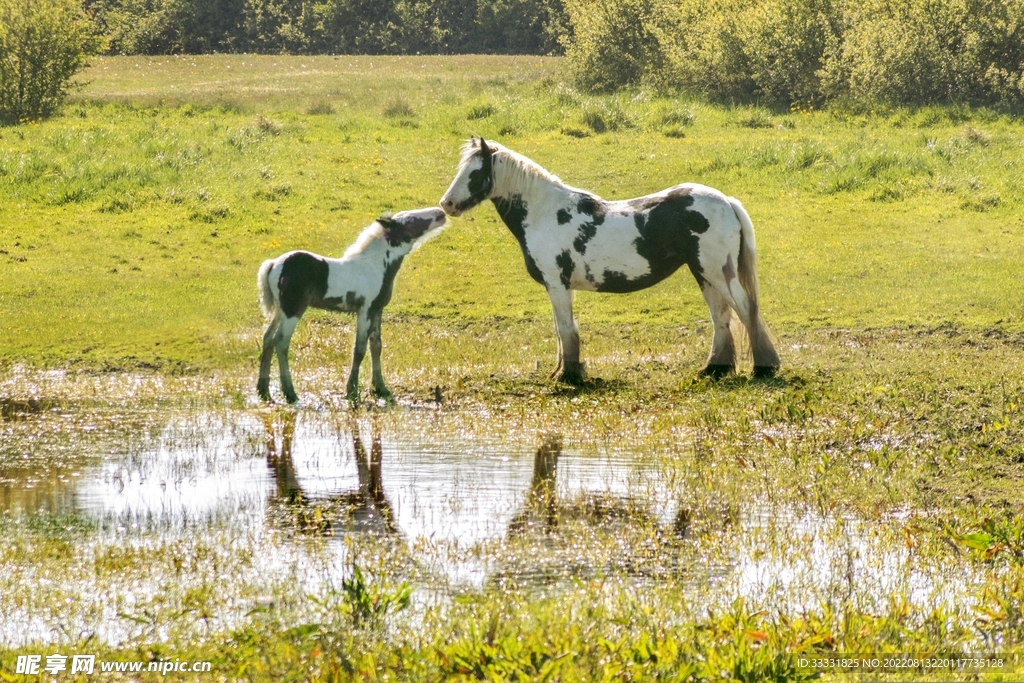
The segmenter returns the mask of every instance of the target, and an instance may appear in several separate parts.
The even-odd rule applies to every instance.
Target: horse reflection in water
[[[380,435],[375,422],[372,428],[371,447],[368,455],[361,437],[358,422],[352,421],[351,434],[356,462],[358,485],[356,489],[314,497],[307,494],[298,479],[292,457],[292,452],[297,413],[290,411],[282,415],[280,429],[280,450],[277,444],[278,429],[273,415],[264,415],[268,469],[276,483],[276,501],[290,513],[291,521],[301,533],[332,535],[346,531],[373,532],[388,535],[394,534],[397,530],[391,505],[384,493],[381,468],[382,450]]]
[[[510,537],[521,536],[533,530],[538,530],[549,533],[557,529],[561,521],[578,521],[590,524],[602,524],[638,522],[649,524],[655,528],[660,527],[655,517],[642,503],[631,497],[623,497],[591,492],[582,499],[559,501],[556,482],[558,462],[562,454],[562,437],[555,435],[542,436],[541,444],[535,454],[531,484],[524,505],[513,518],[507,528]],[[672,535],[682,537],[688,535],[688,511],[681,509],[672,530]]]

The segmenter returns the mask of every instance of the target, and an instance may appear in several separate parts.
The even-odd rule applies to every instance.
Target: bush
[[[91,24],[82,9],[81,4],[72,0],[0,0],[0,121],[8,124],[48,116],[57,110],[65,100],[75,74],[86,65],[87,56],[96,51],[99,45]]]
[[[770,101],[788,104],[795,102],[816,102],[822,99],[820,72],[829,54],[837,48],[841,40],[841,13],[834,0],[771,0],[758,4],[745,14],[740,29],[740,42],[757,95]]]
[[[1024,102],[1024,0],[722,0],[712,3],[705,0],[570,0],[566,6],[575,35],[564,39],[575,84],[586,90],[608,90],[640,82],[678,87],[719,100],[759,100],[781,104],[845,100],[899,104]]]
[[[565,6],[573,32],[572,39],[566,41],[566,54],[573,79],[582,88],[592,91],[606,91],[621,86],[640,82],[646,74],[659,74],[665,62],[665,55],[654,20],[662,13],[655,0],[567,0]]]
[[[886,0],[868,0],[848,9],[848,28],[844,35],[842,50],[831,56],[824,73],[827,90],[834,95],[846,95],[856,100],[913,103],[965,100],[978,93],[981,73],[977,61],[977,21],[967,2],[956,0],[921,0],[894,4]]]

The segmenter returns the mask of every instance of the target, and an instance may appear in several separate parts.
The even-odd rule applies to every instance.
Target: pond
[[[784,609],[812,607],[841,598],[869,608],[901,595],[918,605],[965,603],[975,576],[953,555],[944,563],[914,553],[899,512],[863,519],[727,488],[701,472],[715,468],[689,453],[685,435],[678,449],[632,437],[581,440],[568,423],[537,429],[488,411],[460,412],[429,405],[351,411],[321,405],[296,408],[142,402],[63,402],[37,399],[3,401],[0,459],[0,528],[10,543],[2,558],[0,588],[7,596],[0,607],[0,642],[55,641],[92,634],[114,643],[135,637],[168,637],[177,629],[229,629],[256,609],[335,589],[356,563],[373,563],[396,580],[410,580],[419,600],[441,600],[503,582],[550,591],[569,581],[611,577],[634,584],[637,590],[657,590],[667,581],[690,592],[696,608],[727,604],[737,597]],[[184,618],[202,602],[203,619]]]

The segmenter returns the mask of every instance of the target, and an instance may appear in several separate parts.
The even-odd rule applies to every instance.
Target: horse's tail
[[[271,259],[263,262],[258,271],[257,284],[260,295],[260,303],[264,316],[269,318],[273,315],[276,309],[276,304],[269,278],[270,273],[276,261]]]
[[[761,317],[759,305],[759,285],[756,266],[757,256],[756,244],[752,222],[744,207],[737,199],[730,197],[728,199],[741,225],[740,242],[737,269],[738,279],[747,296],[750,308],[749,321],[743,321],[749,338],[755,366],[762,367],[779,368],[780,361],[771,338],[771,334]]]

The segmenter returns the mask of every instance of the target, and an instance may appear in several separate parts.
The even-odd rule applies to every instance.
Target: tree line
[[[681,92],[715,101],[749,101],[802,106],[956,103],[1024,105],[1024,0],[647,0],[83,0],[0,0],[0,121],[9,123],[53,113],[65,98],[70,81],[91,54],[149,54],[235,52],[310,54],[566,54],[568,78],[583,91],[610,91],[625,87],[647,87],[662,92]]]
[[[561,52],[560,38],[567,34],[566,17],[561,0],[85,0],[85,9],[107,40],[107,51],[116,54],[151,54],[229,52],[311,54],[459,54],[472,53],[547,54]]]

